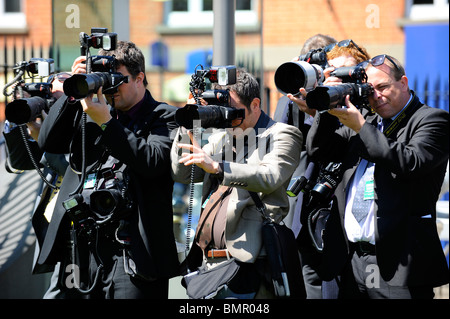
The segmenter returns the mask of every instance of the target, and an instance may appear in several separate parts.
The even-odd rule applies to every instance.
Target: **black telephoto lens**
[[[68,96],[73,97],[77,99],[82,99],[93,93],[96,93],[101,86],[102,86],[104,90],[111,85],[111,74],[104,72],[95,72],[88,74],[76,74],[64,81],[63,87],[64,93]]]
[[[316,109],[320,111],[335,108],[338,104],[343,105],[345,101],[345,97],[349,94],[351,98],[356,94],[354,94],[357,89],[357,85],[352,83],[346,83],[341,85],[333,86],[320,86],[316,87],[313,91],[309,92],[306,97],[306,102],[309,108]]]
[[[5,112],[5,116],[7,120],[13,123],[18,124],[23,124],[34,120],[41,115],[42,110],[47,111],[48,109],[48,103],[46,99],[39,97],[35,96],[35,97],[26,98],[15,100],[10,103],[6,105]]]

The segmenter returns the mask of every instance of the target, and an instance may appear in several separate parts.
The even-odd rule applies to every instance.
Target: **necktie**
[[[220,208],[224,198],[231,192],[231,188],[227,186],[219,186],[219,188],[211,194],[203,210],[199,219],[198,225],[195,238],[196,238],[199,246],[204,250],[211,243],[212,237],[212,229],[215,218]]]
[[[352,212],[358,222],[359,223],[364,220],[367,216],[369,212],[372,201],[374,197],[374,182],[373,178],[374,168],[374,163],[368,163],[364,173],[359,182],[357,186],[355,196],[353,201]]]

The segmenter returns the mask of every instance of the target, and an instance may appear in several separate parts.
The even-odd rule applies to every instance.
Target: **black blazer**
[[[108,148],[114,158],[121,160],[129,167],[131,178],[131,190],[137,202],[137,211],[131,216],[132,230],[131,253],[139,271],[149,278],[165,278],[177,275],[179,266],[173,231],[172,193],[173,183],[170,173],[170,152],[172,141],[169,135],[176,126],[174,119],[175,107],[155,101],[147,90],[144,103],[139,111],[138,120],[135,126],[135,133],[125,127],[114,117],[108,124],[104,132],[94,123],[86,123],[87,165],[89,170],[104,147]],[[61,187],[60,192],[38,262],[42,264],[53,264],[62,259],[71,224],[61,203],[66,200],[79,184],[80,176],[73,171],[79,171],[80,137],[79,133],[81,113],[80,103],[71,103],[67,102],[56,107],[52,107],[44,123],[39,136],[39,143],[42,148],[57,153],[71,153],[71,167],[68,167]]]
[[[389,138],[377,129],[377,123],[382,119],[377,115],[370,115],[364,110],[366,121],[359,134],[344,126],[337,129],[337,118],[325,113],[317,116],[308,136],[307,149],[310,156],[333,161],[342,161],[344,170],[343,177],[335,192],[342,227],[343,227],[347,188],[359,162],[363,158],[375,163],[375,235],[377,260],[381,275],[390,285],[399,286],[428,285],[439,286],[449,282],[448,269],[436,228],[436,203],[443,180],[449,155],[449,112],[423,105],[414,94],[410,107],[411,111]]]

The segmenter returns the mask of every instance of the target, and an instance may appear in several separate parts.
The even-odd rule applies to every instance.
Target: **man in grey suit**
[[[250,298],[256,295],[262,296],[261,284],[263,280],[255,274],[264,272],[265,262],[261,230],[263,219],[248,191],[256,192],[266,207],[266,212],[275,222],[280,222],[288,212],[289,206],[286,190],[291,177],[299,162],[302,140],[301,132],[295,127],[275,122],[260,109],[259,85],[255,78],[243,70],[238,70],[236,84],[227,86],[230,91],[230,106],[240,109],[245,109],[245,118],[233,120],[233,128],[216,131],[210,136],[206,145],[202,149],[190,132],[181,126],[174,140],[171,155],[173,179],[178,182],[189,184],[192,164],[198,165],[193,181],[203,183],[202,203],[206,204],[209,195],[215,191],[218,186],[228,186],[229,196],[217,213],[212,229],[212,240],[205,245],[199,234],[206,231],[197,229],[196,243],[191,250],[202,248],[202,253],[198,254],[197,265],[201,264],[203,256],[206,263],[219,262],[221,257],[232,256],[242,264],[241,270],[245,273],[237,286],[224,288],[228,291],[222,293],[222,297],[230,296]],[[201,227],[202,215],[198,227]]]
[[[423,104],[409,87],[404,69],[396,59],[387,55],[380,55],[362,63],[366,68],[369,83],[373,84],[374,92],[369,98],[370,105],[376,114],[357,109],[347,96],[344,108],[334,108],[317,116],[307,138],[307,153],[315,158],[342,162],[343,172],[342,180],[335,190],[335,200],[339,211],[344,240],[348,250],[332,261],[334,265],[343,265],[342,260],[351,260],[342,270],[340,293],[343,298],[369,298],[373,299],[390,298],[412,299],[419,298],[433,298],[433,287],[449,283],[448,269],[436,228],[436,206],[449,155],[449,113]],[[325,241],[337,241],[337,238],[325,238]],[[344,125],[339,127],[338,120]]]

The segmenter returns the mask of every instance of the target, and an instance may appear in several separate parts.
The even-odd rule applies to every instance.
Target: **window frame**
[[[24,12],[24,1],[22,0],[20,2],[20,6],[21,12],[5,12],[5,0],[0,0],[0,30],[4,31],[11,30],[25,30],[27,27],[26,15]]]
[[[213,11],[202,11],[202,0],[188,0],[188,10],[184,12],[178,11],[171,11],[171,3],[167,3],[166,8],[167,11],[165,15],[166,17],[165,25],[170,28],[200,28],[213,27],[213,20],[214,18]],[[256,11],[256,4],[255,0],[251,0],[251,10],[235,10],[235,20],[236,26],[254,26],[258,24],[258,15]]]
[[[449,19],[449,0],[433,0],[433,4],[414,4],[414,0],[407,0],[406,4],[407,8],[407,18],[414,20],[428,20],[445,19]]]

